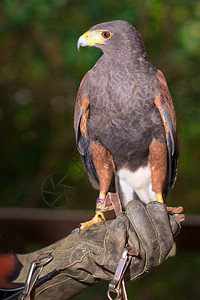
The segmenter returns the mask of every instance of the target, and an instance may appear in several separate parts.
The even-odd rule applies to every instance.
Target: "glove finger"
[[[170,225],[168,212],[167,211],[166,206],[158,202],[152,202],[147,205],[147,210],[153,224],[157,238],[156,238],[160,249],[159,252],[160,252],[160,256],[158,261],[158,265],[159,264],[164,260],[171,249],[174,243],[174,240],[172,232]]]
[[[140,255],[145,262],[144,270],[149,270],[153,266],[157,265],[160,258],[160,249],[159,242],[157,239],[157,234],[153,224],[152,219],[149,215],[147,210],[142,202],[134,200],[129,202],[126,207],[126,212],[129,219],[134,229],[133,232],[135,231],[140,242],[140,247],[139,251]],[[135,235],[131,236],[131,232],[129,229],[129,238],[134,245]]]
[[[111,222],[109,227],[106,233],[104,241],[104,250],[102,255],[100,256],[95,256],[95,260],[98,264],[103,266],[104,268],[105,269],[110,271],[115,274],[116,267],[121,256],[124,248],[127,242],[127,231],[129,224],[129,222],[125,214],[122,213],[118,215],[116,219]]]

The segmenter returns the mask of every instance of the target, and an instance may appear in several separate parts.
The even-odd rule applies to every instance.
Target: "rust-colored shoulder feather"
[[[88,91],[88,84],[87,77],[89,73],[89,71],[84,77],[81,83],[78,91],[76,103],[75,107],[74,120],[74,125],[76,140],[77,148],[81,156],[82,161],[91,182],[94,188],[98,189],[99,187],[99,181],[97,173],[94,164],[92,156],[91,147],[91,142],[90,137],[88,133],[88,123],[90,112],[90,105]]]
[[[84,155],[84,149],[81,148],[81,140],[80,135],[84,134],[87,136],[88,136],[87,129],[87,123],[89,116],[89,101],[87,93],[84,93],[84,83],[86,83],[86,74],[84,78],[82,79],[77,95],[76,103],[75,107],[74,120],[74,126],[76,138],[77,147],[80,153],[80,154]]]
[[[178,167],[179,159],[179,148],[178,131],[175,112],[172,100],[167,84],[166,80],[162,72],[158,70],[157,77],[159,81],[160,85],[160,90],[159,94],[155,97],[155,104],[159,111],[162,119],[165,130],[168,153],[168,171],[166,183],[166,187],[173,187],[176,179]]]

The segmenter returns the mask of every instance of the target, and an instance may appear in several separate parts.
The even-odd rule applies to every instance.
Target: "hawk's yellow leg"
[[[102,204],[105,200],[105,193],[101,193],[100,191],[99,198],[97,199],[96,208],[96,212],[94,217],[90,220],[86,222],[81,223],[79,227],[79,230],[82,230],[89,226],[93,225],[92,224],[104,222],[106,221],[104,214],[101,210],[101,206]]]
[[[163,198],[161,193],[156,193],[157,201],[163,204],[164,202]]]

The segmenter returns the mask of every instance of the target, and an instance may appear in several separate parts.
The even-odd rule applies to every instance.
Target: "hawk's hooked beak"
[[[102,36],[101,35],[101,31],[87,31],[87,32],[80,36],[78,40],[77,45],[78,51],[82,45],[82,47],[90,46],[94,46],[96,44],[104,44],[104,40]]]
[[[78,40],[77,45],[78,50],[80,50],[80,47],[84,47],[88,46],[88,42],[85,37],[84,34],[80,36]]]

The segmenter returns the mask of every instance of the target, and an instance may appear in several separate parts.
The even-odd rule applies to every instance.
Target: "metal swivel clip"
[[[123,278],[123,277],[131,259],[131,255],[128,254],[129,250],[129,247],[125,247],[123,251],[122,255],[119,261],[114,277],[110,283],[108,288],[107,295],[109,300],[120,300],[125,299],[123,300],[128,300],[128,299],[125,286],[125,282]],[[112,299],[111,294],[115,294],[115,298],[113,298]]]
[[[42,271],[44,266],[50,262],[53,258],[53,256],[50,252],[49,254],[41,256],[37,259],[33,261],[32,262],[30,266],[28,274],[26,280],[24,288],[21,294],[19,295],[18,300],[30,300],[30,294],[36,282]]]

